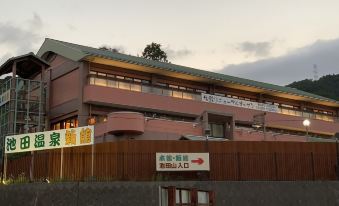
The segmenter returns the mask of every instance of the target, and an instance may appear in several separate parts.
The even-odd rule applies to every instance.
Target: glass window
[[[118,82],[114,80],[107,80],[107,85],[108,87],[117,88],[118,86]]]
[[[124,77],[122,76],[117,75],[116,78],[119,79],[124,79]]]
[[[133,81],[133,78],[127,77],[125,77],[125,80],[129,81]]]
[[[95,85],[95,77],[90,77],[90,83],[91,85]]]
[[[107,79],[100,78],[96,78],[95,81],[95,85],[102,86],[107,86]]]
[[[190,203],[190,191],[188,190],[181,190],[181,193],[182,203]]]
[[[220,138],[224,138],[224,126],[223,124],[209,123],[209,125],[211,132],[211,136],[214,137]]]
[[[208,192],[198,191],[198,204],[205,204],[209,203],[209,197]]]
[[[107,76],[105,75],[107,74],[103,73],[98,72],[98,76]]]
[[[162,94],[166,96],[172,96],[172,90],[166,89],[162,89]]]
[[[194,97],[192,93],[183,92],[183,98],[186,99],[194,99]]]
[[[173,91],[173,97],[179,98],[183,98],[183,92],[179,91]]]
[[[161,188],[161,206],[168,206],[168,190],[165,188]]]
[[[143,85],[142,85],[141,89],[143,93],[144,92],[147,93],[151,93],[151,87]]]
[[[182,90],[186,90],[186,87],[180,86],[179,89]]]
[[[167,87],[167,85],[168,84],[164,83],[157,82],[156,85],[164,87]]]
[[[97,72],[93,71],[90,71],[89,74],[93,75],[97,75]]]
[[[169,85],[170,88],[178,89],[178,86],[176,85]]]
[[[142,80],[140,81],[144,84],[149,84],[151,82],[148,80]]]
[[[141,91],[141,85],[137,84],[131,84],[131,90],[134,91]]]
[[[141,79],[134,79],[134,82],[138,82],[141,83]]]
[[[119,88],[122,89],[130,90],[130,83],[123,82],[119,82]]]
[[[158,95],[162,95],[162,89],[161,88],[153,87],[152,90],[153,93]]]
[[[201,93],[208,93],[206,91],[198,89],[196,89],[196,92]]]
[[[111,78],[115,78],[115,75],[107,74],[107,77]]]

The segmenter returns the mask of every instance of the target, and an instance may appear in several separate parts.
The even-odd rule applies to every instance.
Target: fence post
[[[63,150],[65,149],[61,148],[60,161],[60,176],[59,177],[61,181],[63,178],[63,157],[64,153]]]
[[[4,156],[4,160],[3,165],[4,163],[3,170],[3,175],[2,173],[3,176],[2,181],[5,181],[7,178],[7,164],[8,160],[7,153],[5,153]]]
[[[241,169],[240,162],[240,153],[239,152],[236,153],[237,155],[236,154],[237,158],[237,163],[238,169],[237,167],[238,171],[238,180],[241,180],[241,171],[240,167]]]
[[[34,151],[31,151],[31,156],[30,171],[30,181],[33,182],[34,180]]]
[[[274,158],[275,170],[275,174],[276,180],[280,179],[278,177],[278,171],[277,158],[277,154],[278,153],[274,152]]]
[[[312,171],[312,179],[315,180],[315,173],[314,158],[314,154],[315,153],[311,152],[311,157]]]
[[[91,179],[94,178],[94,155],[95,147],[94,142],[93,142],[91,150]]]

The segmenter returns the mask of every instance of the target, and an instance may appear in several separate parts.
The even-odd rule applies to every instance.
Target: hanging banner
[[[209,153],[156,153],[156,170],[159,171],[209,171],[210,169],[209,158]]]
[[[86,145],[90,145],[94,143],[94,126],[86,126],[82,127],[66,129],[49,131],[34,133],[23,134],[10,136],[6,136],[5,143],[5,153],[15,153],[33,151],[50,149],[54,149],[66,147],[82,146]]]
[[[219,104],[231,106],[241,107],[244,108],[257,110],[270,112],[274,112],[278,113],[279,111],[279,107],[276,105],[267,104],[263,103],[253,102],[245,100],[235,99],[232,98],[219,96],[201,93],[202,101],[205,102]]]

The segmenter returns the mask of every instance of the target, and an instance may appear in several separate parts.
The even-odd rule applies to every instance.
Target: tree
[[[124,53],[122,49],[120,48],[115,48],[107,46],[102,46],[98,48],[100,49],[98,50],[109,51],[110,51],[114,53]]]
[[[286,86],[291,87],[292,87],[297,89],[315,94],[325,97],[333,99],[339,101],[339,74],[334,74],[332,75],[326,75],[322,77],[318,80],[313,81],[309,79],[301,80],[303,81],[294,82]]]
[[[152,42],[152,43],[147,45],[142,53],[142,57],[144,58],[153,60],[163,62],[168,62],[167,58],[167,54],[161,49],[161,44],[159,44]]]

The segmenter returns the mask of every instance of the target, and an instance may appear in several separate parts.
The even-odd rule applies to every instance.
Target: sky
[[[140,55],[147,44],[153,42],[160,43],[167,54],[171,63],[280,85],[285,85],[289,83],[307,78],[312,80],[327,74],[339,74],[339,0],[333,0],[184,0],[173,0],[169,1],[157,0],[122,1],[108,0],[89,1],[85,0],[60,0],[56,1],[40,0],[21,1],[17,0],[1,0],[0,25],[0,64],[12,56],[21,55],[32,51],[36,53],[46,37],[93,47],[108,46],[120,49],[124,53],[134,55]]]

